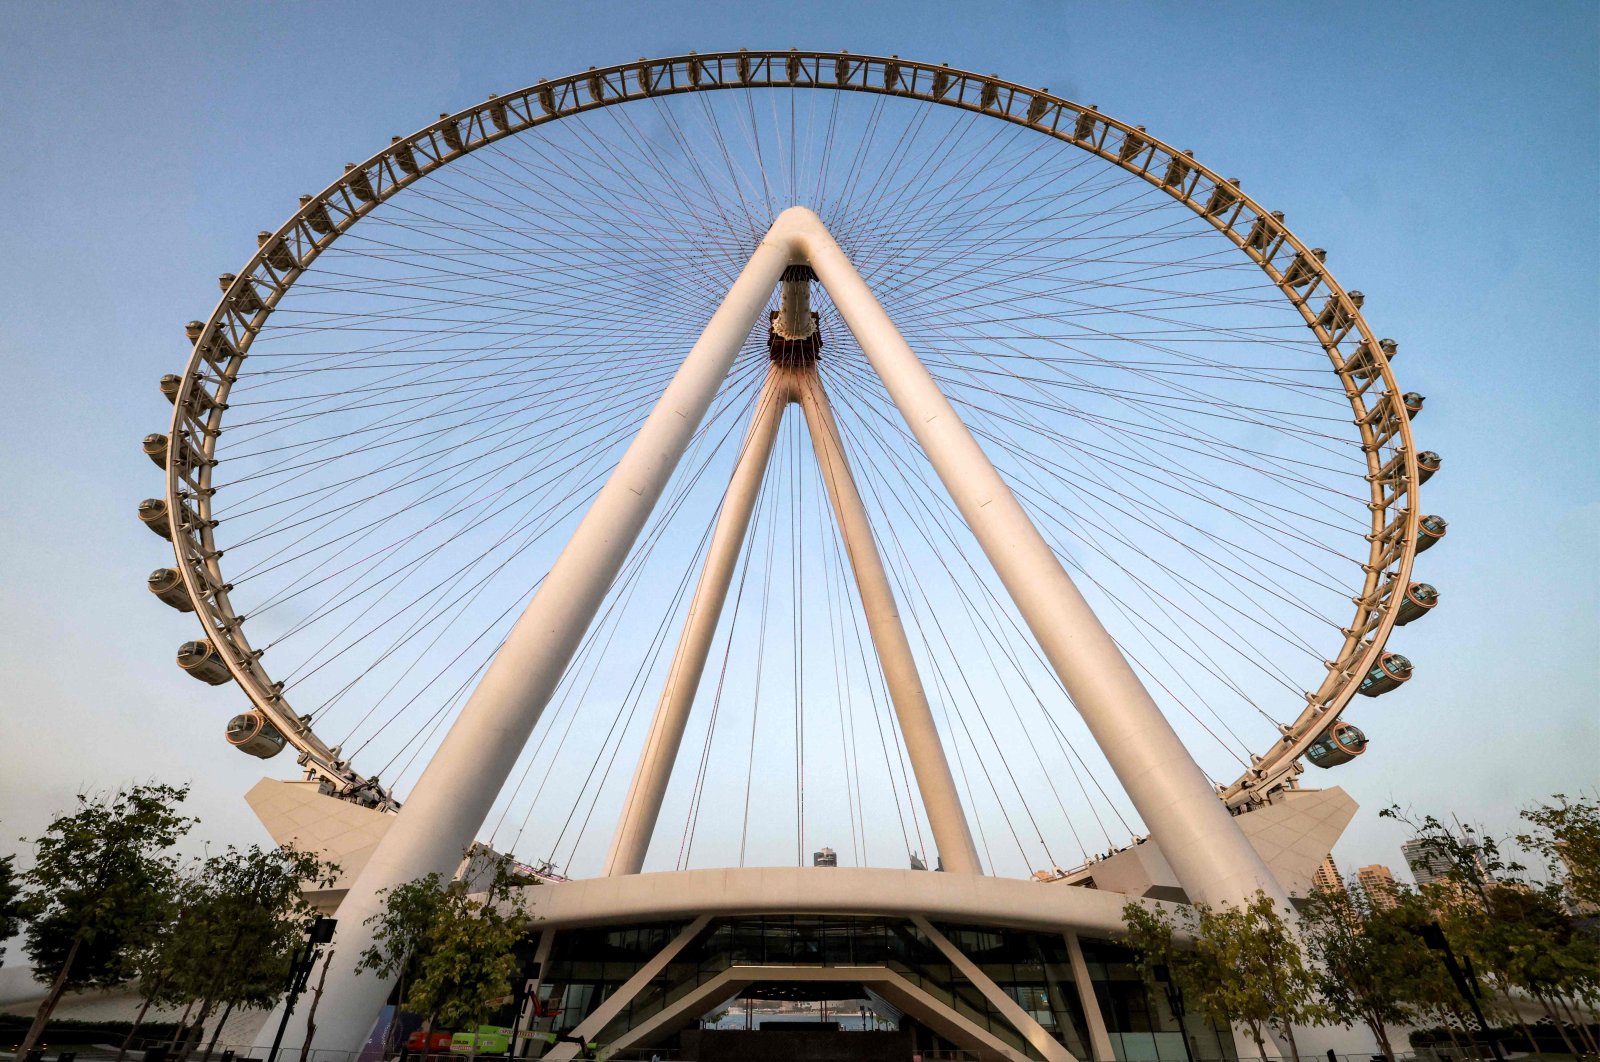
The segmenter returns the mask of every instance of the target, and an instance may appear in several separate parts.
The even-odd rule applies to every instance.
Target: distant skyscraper
[[[1336,894],[1344,894],[1347,890],[1330,853],[1322,862],[1313,873],[1312,880],[1314,886],[1326,892]]]
[[[1419,888],[1448,880],[1452,863],[1447,855],[1436,843],[1418,838],[1402,843],[1401,851]],[[1478,873],[1484,882],[1494,880],[1481,860],[1474,854],[1472,859]]]
[[[1384,909],[1393,908],[1397,902],[1397,888],[1392,872],[1385,866],[1376,864],[1358,868],[1356,876],[1358,883],[1368,902],[1373,908]]]
[[[815,852],[813,865],[817,867],[838,867],[836,851],[831,848],[825,847],[819,851]]]

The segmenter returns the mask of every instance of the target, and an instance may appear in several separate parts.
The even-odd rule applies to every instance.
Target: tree
[[[437,873],[394,887],[383,895],[384,909],[367,922],[374,927],[374,943],[360,956],[355,972],[372,971],[383,977],[400,979],[399,996],[403,1005],[424,1016],[424,1030],[431,1031],[435,1023],[457,1028],[475,1025],[482,1020],[494,1002],[511,994],[515,962],[513,947],[527,932],[531,920],[511,903],[517,883],[509,860],[500,859],[485,893],[472,894],[466,881],[445,882]]]
[[[294,954],[314,913],[304,897],[306,887],[331,885],[339,869],[311,855],[288,848],[251,846],[243,850],[231,847],[200,862],[188,878],[180,908],[154,964],[167,978],[166,994],[199,1002],[194,1024],[203,1027],[215,1012],[219,1016],[203,1056],[209,1058],[224,1024],[234,1009],[262,1009],[272,1006],[282,992]]]
[[[0,942],[10,939],[20,931],[24,923],[24,905],[21,882],[14,870],[14,855],[0,859]],[[5,948],[0,945],[0,965],[4,964]]]
[[[1521,811],[1520,816],[1535,827],[1532,832],[1518,835],[1517,840],[1523,847],[1544,854],[1550,870],[1558,880],[1563,879],[1568,896],[1581,909],[1600,910],[1600,803],[1593,800],[1569,801],[1565,795],[1555,794],[1551,799],[1556,802]]]
[[[1247,1028],[1265,1055],[1262,1028],[1271,1029],[1288,1041],[1291,1058],[1299,1058],[1292,1025],[1322,1021],[1324,1011],[1316,999],[1314,979],[1305,962],[1304,951],[1293,924],[1280,912],[1271,898],[1259,889],[1251,900],[1241,907],[1197,908],[1196,947],[1212,953],[1215,966],[1226,973],[1218,990],[1225,1004]]]
[[[50,986],[17,1053],[19,1060],[35,1045],[65,990],[73,987],[116,984],[128,979],[137,949],[158,931],[177,867],[169,851],[197,820],[176,810],[188,794],[188,788],[146,783],[101,798],[80,794],[76,811],[58,816],[35,842],[35,865],[22,876],[28,888],[27,901],[35,913],[27,929],[24,948],[34,964],[35,976]]]
[[[1418,819],[1393,806],[1379,813],[1410,825],[1432,856],[1443,865],[1445,881],[1428,886],[1423,894],[1454,951],[1468,959],[1476,971],[1486,975],[1502,997],[1521,989],[1537,1000],[1574,1054],[1580,1051],[1568,1035],[1561,1011],[1573,1001],[1595,994],[1600,979],[1594,937],[1581,931],[1559,897],[1559,888],[1522,880],[1519,874],[1527,868],[1503,855],[1500,842],[1491,835],[1464,825],[1452,830],[1431,815]],[[1527,814],[1545,833],[1527,838],[1527,845],[1550,856],[1560,854],[1562,839],[1552,832],[1559,827],[1572,846],[1582,888],[1585,862],[1593,857],[1585,805],[1569,805],[1558,796],[1561,806],[1546,805]],[[1579,1023],[1579,1038],[1590,1038]]]
[[[1188,1002],[1215,1024],[1224,1025],[1235,1022],[1245,1025],[1262,1056],[1266,1056],[1265,1034],[1269,1029],[1286,1038],[1291,1053],[1298,1056],[1292,1026],[1321,1020],[1324,1012],[1315,997],[1315,985],[1294,927],[1260,890],[1244,906],[1212,908],[1199,903],[1185,911],[1181,930],[1192,939],[1188,949],[1175,944],[1179,930],[1164,913],[1131,902],[1123,908],[1124,920],[1141,975],[1153,991],[1155,967],[1165,965]]]
[[[132,1044],[151,1006],[157,1003],[176,1004],[187,1001],[172,991],[171,942],[180,911],[179,897],[188,891],[184,875],[174,878],[161,906],[162,910],[155,920],[163,928],[160,932],[150,935],[134,952],[131,962],[132,972],[137,981],[141,1004],[119,1048],[116,1062],[121,1062]]]
[[[1229,1027],[1235,1018],[1217,987],[1228,972],[1215,966],[1216,953],[1209,949],[1180,947],[1177,941],[1180,933],[1192,933],[1195,923],[1194,913],[1187,911],[1182,931],[1164,908],[1146,906],[1136,901],[1128,901],[1122,912],[1127,934],[1125,943],[1134,951],[1134,965],[1149,994],[1154,998],[1162,991],[1161,982],[1163,978],[1183,993],[1187,1010],[1201,1016],[1214,1026]]]
[[[1376,903],[1361,890],[1318,890],[1309,895],[1301,920],[1302,937],[1312,964],[1317,993],[1329,1019],[1351,1027],[1359,1021],[1369,1028],[1388,1062],[1395,1058],[1386,1026],[1413,1021],[1425,1001],[1431,1003],[1447,985],[1441,984],[1442,968],[1400,911],[1403,903],[1399,889],[1386,893],[1388,900]]]

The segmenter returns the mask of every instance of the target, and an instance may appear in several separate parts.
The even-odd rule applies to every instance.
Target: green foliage
[[[1361,890],[1313,891],[1302,914],[1301,935],[1312,963],[1314,983],[1328,1019],[1351,1027],[1359,1021],[1368,1027],[1386,1058],[1395,1058],[1386,1026],[1413,1021],[1453,990],[1438,958],[1429,951],[1416,931],[1418,913],[1407,891],[1396,886],[1376,902]]]
[[[76,810],[57,817],[36,841],[35,865],[21,877],[27,887],[26,901],[31,914],[23,947],[35,965],[35,977],[51,985],[23,1047],[30,1047],[62,994],[68,988],[112,985],[126,980],[133,974],[135,957],[163,928],[176,876],[176,864],[169,851],[196,821],[176,810],[188,794],[188,788],[146,783],[105,797],[79,796]]]
[[[1567,894],[1575,904],[1600,909],[1600,802],[1589,800],[1570,801],[1563,794],[1555,794],[1552,803],[1521,811],[1521,817],[1535,827],[1532,832],[1518,835],[1517,840],[1523,847],[1542,854],[1556,879],[1564,881]]]
[[[175,809],[188,795],[187,787],[140,785],[108,797],[94,798],[79,794],[77,811],[56,818],[36,843],[35,865],[23,876],[33,914],[24,943],[38,979],[48,983],[64,972],[66,987],[114,985],[128,979],[135,950],[159,931],[177,869],[168,852],[196,821]],[[64,971],[75,945],[80,956]]]
[[[385,978],[401,978],[402,1004],[425,1017],[429,1028],[436,1022],[449,1029],[477,1025],[495,1002],[511,993],[515,962],[513,947],[527,932],[531,921],[511,904],[515,884],[507,860],[500,861],[487,892],[471,895],[465,882],[444,882],[437,873],[397,886],[384,895],[384,910],[367,921],[374,929],[374,944],[360,956],[356,972],[370,970]]]
[[[1453,951],[1487,981],[1491,992],[1482,993],[1486,1011],[1493,1013],[1495,1000],[1521,991],[1537,999],[1559,1031],[1564,1023],[1563,1003],[1600,1001],[1600,946],[1591,923],[1587,928],[1573,917],[1561,884],[1523,880],[1524,866],[1504,856],[1499,840],[1479,830],[1459,825],[1454,831],[1430,815],[1417,819],[1391,807],[1380,813],[1410,825],[1445,866],[1446,880],[1424,889],[1421,901],[1440,925]],[[1600,834],[1600,810],[1591,803],[1572,803],[1557,795],[1556,802],[1523,813],[1538,831],[1516,840],[1566,868],[1561,856],[1571,851],[1568,887],[1591,888],[1597,838]],[[1502,1007],[1506,1017],[1514,1017],[1513,1009]]]
[[[1155,968],[1165,965],[1174,984],[1183,991],[1187,1007],[1217,1025],[1244,1024],[1265,1057],[1264,1033],[1270,1028],[1293,1042],[1292,1025],[1320,1021],[1324,1013],[1315,996],[1314,981],[1295,930],[1266,894],[1259,892],[1244,906],[1217,908],[1199,904],[1185,910],[1178,925],[1164,911],[1129,902],[1122,910],[1130,947],[1134,950],[1136,967],[1152,992],[1156,986]],[[1188,937],[1186,947],[1179,938]]]
[[[1222,994],[1215,989],[1229,972],[1216,966],[1217,953],[1211,949],[1181,946],[1179,937],[1192,937],[1197,925],[1196,912],[1185,910],[1181,928],[1164,908],[1147,906],[1131,900],[1122,911],[1127,933],[1126,942],[1134,953],[1134,966],[1149,993],[1154,996],[1163,991],[1162,976],[1183,994],[1188,1013],[1200,1016],[1215,1026],[1226,1027],[1233,1022],[1234,1016]]]
[[[0,943],[14,936],[23,928],[25,910],[21,882],[14,869],[14,856],[7,856],[0,860]],[[5,948],[0,945],[0,965],[4,964]]]
[[[169,1000],[202,1001],[201,1014],[221,1006],[260,1009],[272,1006],[281,993],[295,949],[304,941],[305,931],[314,914],[302,895],[306,888],[331,885],[338,868],[311,855],[285,848],[251,846],[243,850],[232,847],[196,863],[185,877],[175,921],[148,958],[151,979],[165,982],[159,991]]]
[[[1223,1006],[1232,1011],[1265,1052],[1259,1029],[1270,1027],[1289,1041],[1291,1054],[1295,1053],[1292,1025],[1321,1021],[1324,1013],[1316,998],[1313,978],[1305,962],[1304,952],[1293,925],[1267,896],[1259,890],[1244,907],[1200,908],[1195,935],[1197,949],[1211,952],[1213,966],[1227,973],[1215,990],[1222,996]]]

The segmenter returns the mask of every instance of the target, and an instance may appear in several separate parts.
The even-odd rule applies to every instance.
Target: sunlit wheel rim
[[[794,51],[739,51],[643,60],[540,83],[454,114],[376,152],[303,204],[241,269],[198,334],[176,399],[170,438],[188,441],[199,457],[185,462],[183,445],[168,447],[166,499],[178,569],[200,620],[231,674],[253,703],[298,749],[308,770],[342,788],[363,781],[293,710],[250,643],[230,597],[225,564],[213,534],[212,473],[230,390],[260,329],[306,268],[357,222],[402,190],[481,147],[593,109],[685,93],[773,87],[891,95],[969,111],[1072,144],[1162,190],[1189,208],[1254,262],[1300,314],[1322,347],[1346,394],[1365,457],[1372,512],[1364,582],[1350,588],[1357,607],[1341,644],[1330,646],[1326,678],[1294,713],[1282,736],[1222,793],[1229,803],[1248,802],[1291,778],[1306,747],[1334,722],[1381,654],[1409,580],[1419,532],[1418,472],[1411,430],[1389,362],[1359,308],[1310,248],[1233,182],[1139,128],[1040,90],[951,68],[895,58]]]

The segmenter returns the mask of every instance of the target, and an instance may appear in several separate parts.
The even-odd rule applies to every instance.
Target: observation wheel
[[[1395,381],[1396,343],[1379,337],[1316,249],[1222,173],[1138,127],[1038,89],[939,65],[842,53],[738,50],[640,61],[549,80],[449,115],[357,162],[260,241],[207,320],[190,323],[188,365],[160,383],[174,410],[169,431],[144,440],[167,485],[139,514],[175,551],[149,589],[202,626],[177,659],[197,679],[245,693],[227,741],[265,759],[289,747],[327,794],[393,811],[715,310],[782,211],[799,203],[820,217],[1038,528],[1228,806],[1245,811],[1314,766],[1346,764],[1367,746],[1345,709],[1409,681],[1412,664],[1387,646],[1393,630],[1434,608],[1438,592],[1412,579],[1413,560],[1445,534],[1445,520],[1423,512],[1417,490],[1441,465],[1411,437],[1424,400]],[[499,844],[533,844],[560,866],[597,858],[584,828],[623,802],[627,762],[639,748],[763,382],[775,364],[812,365],[828,396],[908,638],[990,868],[1056,866],[1139,831],[1137,818],[904,424],[827,288],[786,272],[564,674],[491,820]],[[862,632],[862,603],[805,428],[785,422],[761,484],[672,792],[678,866],[734,853],[707,825],[730,817],[740,860],[770,858],[751,828],[793,818],[795,858],[827,839],[861,864],[887,844],[932,863],[880,666]],[[825,814],[848,823],[848,844],[816,833]]]

